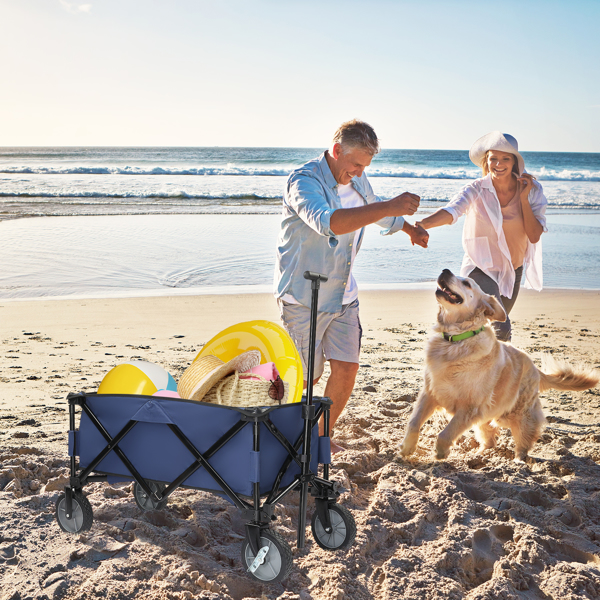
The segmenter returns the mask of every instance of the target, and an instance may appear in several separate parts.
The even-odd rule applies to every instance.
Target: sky
[[[516,136],[522,150],[600,152],[600,0],[463,0],[362,0],[88,0],[0,0],[0,146],[252,146],[325,147],[339,123],[357,117],[373,125],[384,148],[465,149],[487,132],[498,129]]]

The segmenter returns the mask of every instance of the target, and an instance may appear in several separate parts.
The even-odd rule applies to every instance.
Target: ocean
[[[0,299],[67,297],[90,297],[266,291],[271,289],[275,245],[285,179],[291,170],[321,153],[323,149],[257,148],[0,148]],[[600,153],[523,152],[527,170],[542,183],[548,202],[548,233],[543,235],[545,285],[552,287],[600,289]],[[355,265],[355,275],[361,288],[429,285],[446,266],[458,272],[462,256],[460,224],[431,230],[430,249],[412,248],[405,233],[381,238],[375,226],[369,227]],[[470,162],[467,151],[427,150],[382,150],[367,171],[375,192],[385,200],[407,190],[422,196],[420,215],[429,213],[447,203],[462,187],[481,174]]]

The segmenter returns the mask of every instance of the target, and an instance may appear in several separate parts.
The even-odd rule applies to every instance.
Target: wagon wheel
[[[81,492],[72,492],[72,510],[71,517],[67,519],[66,512],[66,494],[61,494],[57,500],[56,505],[56,518],[59,525],[62,530],[68,533],[77,533],[90,529],[93,522],[93,511],[91,505],[85,495]]]
[[[291,571],[293,560],[291,548],[282,536],[278,532],[268,529],[261,530],[260,537],[258,560],[255,565],[256,556],[253,553],[250,545],[247,539],[242,543],[241,552],[242,562],[245,568],[252,577],[262,582],[274,583],[281,581],[287,577]]]
[[[161,510],[168,503],[168,497],[158,502],[152,497],[147,495],[141,486],[136,481],[133,486],[133,492],[136,503],[140,509],[144,511]],[[165,484],[149,481],[148,485],[153,493],[159,492],[162,493],[167,487]]]
[[[331,531],[327,532],[320,519],[316,510],[313,515],[311,523],[311,527],[314,539],[319,546],[326,550],[336,550],[348,548],[354,541],[356,534],[356,523],[352,514],[346,507],[335,504],[330,504],[328,508],[331,525]]]

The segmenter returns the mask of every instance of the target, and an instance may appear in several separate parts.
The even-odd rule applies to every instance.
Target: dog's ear
[[[487,295],[482,298],[482,304],[484,308],[484,314],[492,321],[496,321],[503,322],[507,320],[507,315],[502,305],[494,296]]]

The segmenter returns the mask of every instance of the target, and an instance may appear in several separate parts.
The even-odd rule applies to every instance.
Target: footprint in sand
[[[506,525],[493,526],[488,529],[479,529],[474,532],[472,540],[472,552],[475,572],[478,582],[482,583],[491,579],[494,565],[498,559],[506,554],[503,547],[505,543],[513,540],[513,528]]]

